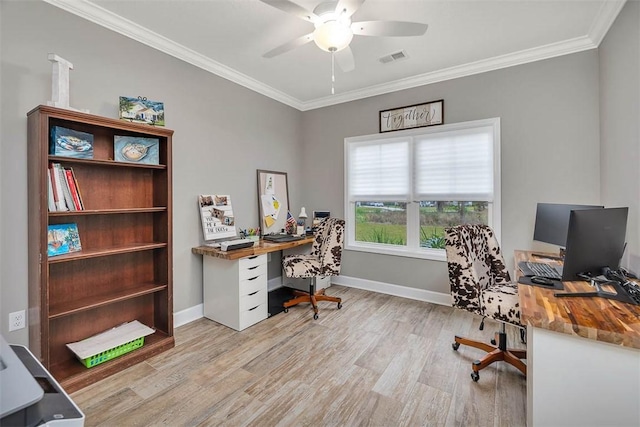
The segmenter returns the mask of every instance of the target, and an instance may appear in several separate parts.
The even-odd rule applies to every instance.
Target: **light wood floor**
[[[477,384],[470,379],[471,362],[483,355],[483,351],[463,346],[456,352],[451,347],[454,334],[489,341],[498,327],[497,323],[487,320],[484,331],[477,330],[481,318],[465,311],[413,300],[333,285],[326,293],[343,298],[343,309],[337,310],[335,303],[320,302],[320,318],[315,322],[308,305],[298,306],[238,332],[204,318],[175,329],[176,347],[73,394],[72,398],[86,414],[86,425],[127,426],[131,425],[312,426],[525,426],[526,379],[515,368],[503,363],[484,369]],[[515,328],[509,330],[509,346],[522,348]]]

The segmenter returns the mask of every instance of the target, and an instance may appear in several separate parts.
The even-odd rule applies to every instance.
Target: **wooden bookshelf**
[[[172,182],[171,156],[172,130],[46,106],[39,106],[28,113],[28,141],[29,265],[29,348],[69,393],[77,390],[174,346],[172,294]],[[146,337],[144,346],[127,354],[91,368],[85,368],[65,345],[86,338],[132,320],[137,320],[155,330],[154,334]],[[48,212],[48,166],[51,161],[74,169],[85,210],[77,211]],[[50,136],[53,125],[93,134],[93,160],[49,155]],[[114,162],[114,139],[116,135],[159,139],[159,164]],[[47,229],[50,224],[77,223],[82,251],[47,257]]]

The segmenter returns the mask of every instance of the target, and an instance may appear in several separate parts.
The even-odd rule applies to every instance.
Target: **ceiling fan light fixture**
[[[331,20],[318,25],[313,34],[316,45],[321,49],[328,52],[337,52],[347,47],[350,43],[353,37],[353,33],[350,26],[335,20]]]

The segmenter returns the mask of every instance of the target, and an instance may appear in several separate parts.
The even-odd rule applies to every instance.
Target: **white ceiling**
[[[331,95],[331,54],[321,50],[312,42],[270,59],[261,56],[273,48],[313,31],[313,25],[257,0],[43,0],[49,3],[303,111],[444,80],[590,49],[597,47],[624,4],[622,0],[366,0],[353,16],[353,21],[376,20],[412,21],[429,24],[426,34],[418,37],[375,37],[355,36],[350,45],[355,58],[355,70],[345,73],[336,67],[335,95]],[[409,58],[385,64],[380,63],[379,58],[404,49]],[[323,0],[291,0],[310,11]]]

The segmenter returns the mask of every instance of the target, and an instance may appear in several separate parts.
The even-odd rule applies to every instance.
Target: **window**
[[[498,118],[396,132],[391,136],[387,133],[345,139],[345,217],[347,221],[347,249],[442,260],[446,259],[444,251],[444,227],[465,223],[480,223],[490,225],[499,237],[500,211],[499,171],[500,123]]]

